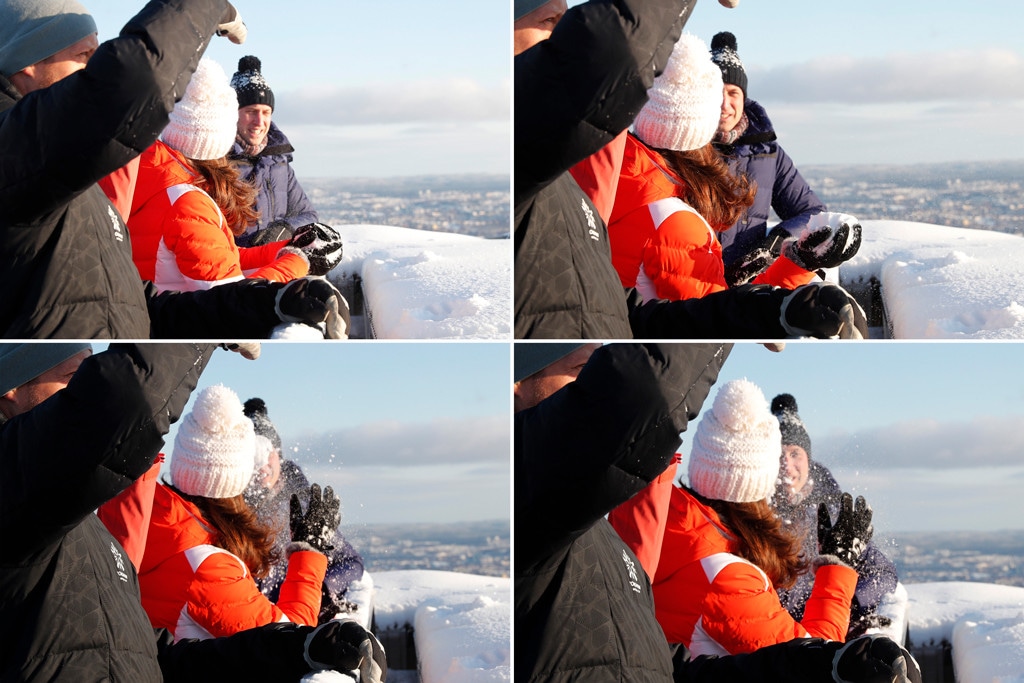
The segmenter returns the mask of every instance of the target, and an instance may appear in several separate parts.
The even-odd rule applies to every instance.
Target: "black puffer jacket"
[[[169,0],[150,3],[126,25],[120,36],[101,45],[84,70],[21,98],[5,78],[0,79],[0,242],[0,336],[11,338],[149,338],[150,330],[148,297],[132,261],[128,229],[95,183],[145,150],[158,137],[226,8],[225,0]]]
[[[575,382],[530,409],[515,415],[515,515],[517,530],[515,573],[515,631],[517,680],[534,682],[591,681],[671,681],[672,671],[669,650],[655,616],[649,581],[635,556],[604,519],[604,515],[642,489],[669,465],[689,420],[695,418],[729,351],[724,345],[652,345],[624,344],[598,348]]]
[[[121,681],[132,682],[160,681],[155,634],[141,606],[137,577],[127,556],[92,511],[129,485],[152,465],[171,422],[178,418],[210,356],[211,348],[188,344],[117,345],[84,361],[67,387],[28,412],[9,420],[0,429],[0,603],[0,681]]]

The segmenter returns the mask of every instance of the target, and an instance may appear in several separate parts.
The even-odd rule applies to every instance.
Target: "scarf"
[[[236,142],[240,145],[242,156],[256,157],[266,148],[269,135],[265,136],[259,144],[253,145],[248,144],[240,135],[236,135]]]
[[[720,131],[716,134],[715,141],[717,143],[727,145],[732,145],[745,134],[749,125],[749,120],[745,111],[736,126],[730,131],[724,132]]]

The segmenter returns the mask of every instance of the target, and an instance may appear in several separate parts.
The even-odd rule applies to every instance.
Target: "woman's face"
[[[809,475],[809,456],[800,445],[788,444],[782,446],[782,452],[780,472],[781,477],[791,496],[799,492],[806,486]]]

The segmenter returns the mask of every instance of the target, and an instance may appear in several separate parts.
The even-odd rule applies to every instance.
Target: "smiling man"
[[[235,239],[238,246],[252,246],[289,238],[296,228],[318,222],[318,214],[298,182],[291,164],[294,148],[288,139],[272,120],[275,103],[274,94],[262,72],[262,62],[255,56],[245,56],[239,60],[238,69],[230,81],[238,96],[238,126],[236,142],[228,156],[242,177],[257,188],[256,207],[260,214],[258,221]]]

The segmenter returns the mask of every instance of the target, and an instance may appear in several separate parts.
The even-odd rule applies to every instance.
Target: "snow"
[[[510,652],[511,634],[511,585],[509,579],[448,572],[421,570],[375,572],[374,617],[378,630],[411,625],[415,628],[415,642],[421,683],[487,683],[511,680]]]
[[[863,243],[858,254],[840,268],[841,283],[850,290],[874,277],[879,280],[894,339],[1024,339],[1024,237],[1002,233],[890,220],[865,220],[863,224]]]
[[[906,585],[908,599],[907,616],[909,624],[909,638],[918,645],[947,641],[952,644],[953,663],[958,683],[1024,683],[1024,588],[971,582],[936,582]]]
[[[509,240],[493,240],[464,235],[378,225],[341,225],[336,227],[344,239],[344,259],[328,276],[354,306],[353,293],[358,279],[361,283],[365,307],[364,336],[385,339],[511,339],[512,265],[512,248]]]

